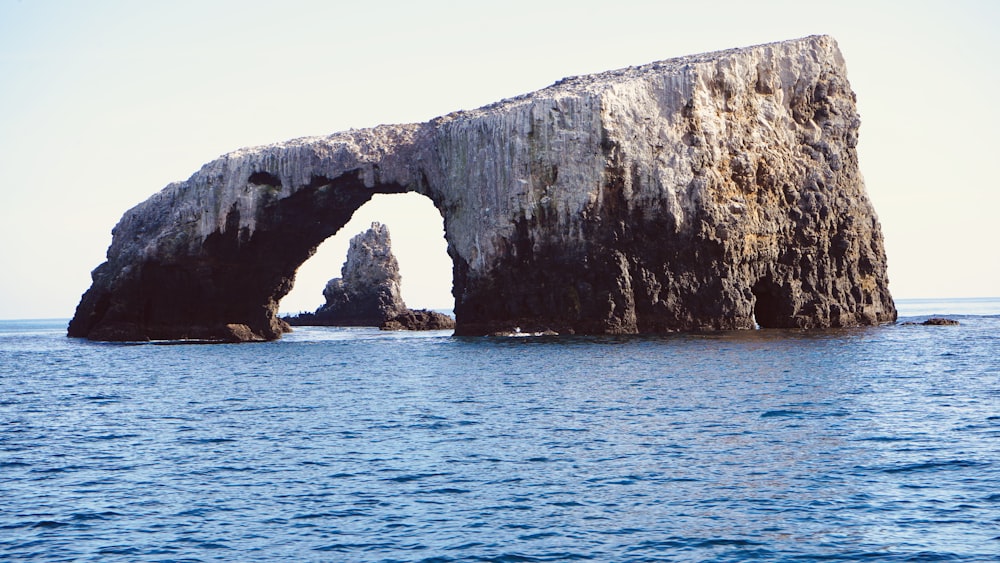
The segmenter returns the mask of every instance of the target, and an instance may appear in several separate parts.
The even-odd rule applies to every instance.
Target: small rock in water
[[[960,323],[956,320],[946,318],[934,317],[928,319],[921,323],[922,325],[933,326],[944,326],[959,325]]]
[[[453,318],[447,315],[433,311],[423,309],[419,310],[408,309],[385,322],[380,326],[380,330],[446,330],[455,328],[455,322]]]
[[[914,326],[918,325],[927,326],[951,326],[960,324],[958,321],[951,319],[939,317],[933,317],[921,322],[916,322],[912,321],[901,323],[902,326]]]

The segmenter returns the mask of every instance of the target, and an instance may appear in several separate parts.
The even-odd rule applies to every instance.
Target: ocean
[[[957,319],[960,326],[896,325],[861,329],[814,331],[771,330],[628,337],[456,338],[448,332],[392,333],[362,328],[300,328],[280,341],[254,344],[178,345],[94,343],[65,337],[65,321],[0,321],[0,561],[370,561],[374,562],[695,561],[1000,561],[1000,299],[898,301],[902,321],[920,321],[932,315]]]

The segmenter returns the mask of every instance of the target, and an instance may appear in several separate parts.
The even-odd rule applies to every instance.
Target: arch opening
[[[448,255],[442,215],[427,196],[414,192],[388,194],[377,194],[354,212],[350,219],[341,229],[321,243],[314,254],[297,269],[292,290],[279,302],[280,315],[293,315],[304,312],[311,313],[324,303],[323,290],[329,280],[340,276],[351,238],[368,229],[374,221],[388,226],[392,251],[398,261],[401,278],[401,294],[407,306],[413,309],[429,309],[451,313],[454,307],[452,292],[452,261]]]
[[[761,279],[756,282],[751,290],[754,297],[753,312],[753,321],[758,329],[767,328],[777,328],[783,325],[779,322],[780,314],[781,302],[777,286],[769,280],[765,279]]]

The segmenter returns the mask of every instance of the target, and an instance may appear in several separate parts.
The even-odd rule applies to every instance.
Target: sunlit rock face
[[[698,55],[561,81],[540,91],[472,111],[454,113],[423,124],[384,126],[236,151],[206,165],[185,182],[173,184],[125,214],[115,231],[107,262],[99,266],[70,326],[70,335],[102,339],[169,338],[274,339],[287,328],[276,316],[278,301],[290,290],[295,270],[373,194],[414,191],[430,196],[443,216],[453,270],[457,334],[553,332],[598,334],[765,327],[809,328],[868,325],[893,321],[897,315],[888,289],[882,235],[859,170],[855,148],[860,123],[842,57],[833,38],[819,36],[753,47]]]

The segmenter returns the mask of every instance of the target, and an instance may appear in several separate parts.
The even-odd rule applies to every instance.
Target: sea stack
[[[351,239],[346,259],[341,270],[341,277],[332,279],[326,285],[323,291],[325,303],[313,313],[289,320],[292,325],[303,324],[334,326],[378,326],[406,310],[400,291],[401,278],[397,261],[391,250],[389,231],[385,225],[374,222],[368,230],[357,235]]]
[[[442,213],[453,273],[457,334],[474,335],[515,331],[600,334],[767,327],[814,328],[871,325],[895,321],[896,313],[888,288],[882,233],[862,180],[856,150],[860,122],[843,57],[832,37],[814,37],[685,57],[563,80],[543,90],[418,124],[388,125],[234,151],[209,163],[185,181],[172,184],[126,213],[115,229],[106,262],[98,267],[69,327],[69,335],[106,340],[193,337],[235,340],[278,338],[288,326],[277,317],[278,301],[290,290],[296,269],[376,193],[418,192],[428,196]]]
[[[407,308],[401,294],[401,277],[397,260],[392,252],[390,235],[387,226],[374,221],[369,229],[351,239],[346,259],[341,271],[341,277],[332,279],[326,284],[323,293],[326,302],[313,313],[306,313],[284,319],[294,326],[366,326],[379,327],[385,330],[434,330],[454,328],[454,320],[446,315],[437,312],[422,310],[415,311]]]

